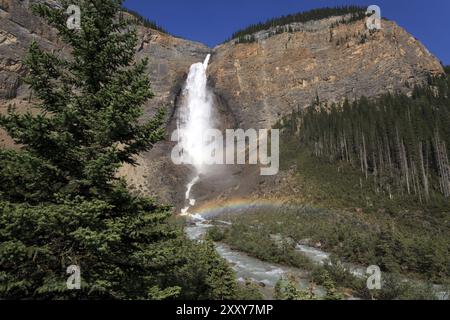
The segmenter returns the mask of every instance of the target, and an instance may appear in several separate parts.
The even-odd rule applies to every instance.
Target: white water
[[[179,138],[179,143],[183,149],[183,162],[193,164],[195,171],[195,177],[187,184],[185,197],[186,205],[181,211],[181,215],[189,215],[189,209],[196,204],[195,198],[191,197],[191,191],[193,187],[200,179],[200,175],[204,172],[206,159],[210,150],[207,146],[207,141],[204,141],[203,136],[204,132],[212,128],[212,120],[213,96],[207,86],[207,69],[210,58],[209,53],[203,63],[196,63],[191,66],[183,93],[184,102],[180,110],[178,122],[178,128],[182,135]]]
[[[206,142],[203,138],[205,131],[212,129],[211,121],[212,123],[213,96],[207,85],[207,75],[206,73],[210,57],[209,54],[203,63],[196,63],[191,66],[183,93],[184,102],[180,110],[178,128],[181,132],[180,143],[183,149],[183,158],[185,163],[192,163],[199,174],[204,170],[204,165],[209,149]]]
[[[194,185],[199,181],[200,177],[198,176],[196,176],[192,181],[188,183],[187,188],[186,194],[185,195],[185,199],[188,203],[188,205],[184,208],[181,211],[181,215],[185,215],[183,216],[189,215],[189,212],[188,212],[190,208],[191,207],[195,205],[196,201],[195,199],[191,198],[191,190]]]
[[[216,243],[215,246],[219,255],[225,259],[236,273],[237,278],[240,282],[244,282],[250,280],[257,284],[262,285],[267,288],[269,295],[273,292],[274,287],[281,277],[294,276],[299,282],[301,288],[304,289],[308,288],[310,283],[308,272],[296,268],[279,265],[263,261],[252,257],[242,252],[237,251],[222,243]],[[197,215],[191,215],[189,219],[190,223],[185,229],[186,234],[191,240],[202,241],[209,228],[214,227],[209,221]],[[325,294],[325,290],[319,286],[314,289],[315,295],[322,298]],[[229,222],[224,221],[220,223],[228,225]]]

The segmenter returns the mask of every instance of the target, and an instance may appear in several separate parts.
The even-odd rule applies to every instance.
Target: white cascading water
[[[189,215],[189,209],[195,205],[195,200],[191,196],[191,189],[199,180],[205,168],[205,160],[208,152],[210,152],[203,138],[204,131],[212,128],[212,120],[213,96],[207,86],[207,75],[206,73],[210,58],[209,53],[204,62],[194,64],[191,66],[183,93],[184,98],[184,102],[180,110],[178,122],[178,128],[182,134],[179,138],[179,142],[183,149],[183,155],[184,162],[193,164],[196,171],[195,177],[186,186],[186,198],[187,206],[181,210],[181,215]]]

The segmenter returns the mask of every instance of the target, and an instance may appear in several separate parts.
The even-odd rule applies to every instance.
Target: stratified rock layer
[[[388,91],[409,91],[415,84],[423,82],[428,76],[444,72],[440,62],[417,40],[393,22],[383,21],[383,29],[372,34],[367,30],[363,20],[330,28],[337,18],[332,18],[309,23],[305,31],[277,35],[249,44],[239,44],[227,43],[215,48],[210,70],[214,85],[215,92],[225,98],[238,119],[242,127],[270,127],[282,116],[299,107],[305,107],[318,97],[323,102],[338,102],[346,97],[350,99],[364,95],[370,97],[376,96]]]

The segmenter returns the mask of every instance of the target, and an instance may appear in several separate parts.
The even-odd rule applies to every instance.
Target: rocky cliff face
[[[215,92],[226,99],[242,127],[270,127],[283,115],[298,107],[305,107],[318,97],[321,101],[330,102],[340,101],[346,97],[350,99],[364,95],[371,97],[389,91],[408,91],[412,86],[425,80],[428,75],[442,73],[443,69],[438,60],[417,40],[393,22],[383,21],[383,29],[372,34],[366,29],[364,21],[330,27],[341,18],[332,18],[291,27],[299,32],[281,34],[269,37],[262,33],[258,34],[259,41],[248,44],[240,44],[226,43],[214,49],[213,61],[210,70]]]
[[[22,61],[27,49],[32,41],[37,41],[42,48],[49,51],[62,50],[64,54],[64,47],[59,41],[56,32],[45,24],[29,10],[29,5],[37,1],[0,0],[0,82],[0,99],[7,100],[14,99],[19,96],[25,97],[28,92],[26,86],[23,86],[21,80],[25,74],[25,70]]]
[[[191,64],[204,60],[205,56],[212,51],[213,55],[209,69],[211,86],[217,96],[217,106],[227,127],[254,128],[270,127],[282,116],[297,108],[305,107],[318,97],[323,102],[340,101],[346,97],[350,99],[364,95],[371,97],[387,91],[399,90],[408,92],[413,85],[422,82],[430,75],[444,72],[439,61],[419,42],[393,22],[384,21],[382,30],[372,34],[367,31],[363,21],[333,26],[341,17],[306,23],[291,25],[290,32],[269,36],[270,30],[256,34],[257,42],[244,44],[226,43],[212,50],[202,44],[173,37],[145,27],[138,27],[139,41],[136,50],[138,58],[150,57],[148,70],[155,96],[145,107],[145,117],[151,116],[157,107],[166,106],[170,117],[168,121],[169,132],[173,129],[178,97]],[[18,110],[28,110],[35,102],[32,95],[22,80],[26,70],[21,62],[31,41],[36,40],[42,48],[67,56],[70,52],[59,39],[56,32],[31,13],[28,6],[35,1],[44,1],[57,6],[57,2],[50,0],[0,0],[0,112],[5,112],[8,105],[15,105]],[[139,157],[140,168],[124,167],[121,173],[135,186],[142,191],[159,196],[164,201],[178,204],[183,202],[186,181],[190,178],[189,169],[173,165],[169,157],[172,144],[166,140],[150,152]],[[265,185],[275,185],[280,178],[261,178],[256,168],[245,169],[233,168],[232,179],[224,179],[219,176],[208,178],[197,186],[207,198],[260,193],[257,189]],[[0,146],[14,146],[5,134],[0,131]]]
[[[59,2],[50,0],[0,0],[0,112],[5,112],[10,105],[14,106],[19,112],[30,110],[36,102],[27,86],[22,82],[26,71],[22,61],[32,41],[37,41],[41,48],[67,56],[70,52],[59,39],[55,30],[49,27],[40,19],[32,14],[29,6],[36,2],[45,2],[53,6],[57,6]],[[211,49],[202,44],[178,38],[147,28],[139,26],[137,31],[139,40],[136,49],[136,59],[149,58],[148,73],[155,96],[145,107],[145,117],[150,117],[157,108],[165,107],[169,117],[173,116],[177,98],[181,90],[191,64],[204,60]],[[167,155],[170,154],[171,144],[167,142],[162,142],[151,152],[139,157],[140,168],[125,166],[120,172],[136,189],[160,197],[163,201],[178,202],[188,173],[187,169],[173,165]],[[9,137],[0,129],[0,147],[17,147]]]
[[[32,41],[36,41],[44,50],[53,51],[59,50],[63,54],[67,54],[63,46],[59,41],[56,32],[46,25],[37,17],[32,14],[28,7],[35,1],[0,0],[0,112],[5,112],[8,105],[14,105],[19,110],[25,110],[32,104],[30,93],[27,86],[23,85],[23,78],[26,73],[26,71],[22,61],[28,48]],[[12,141],[0,129],[0,146],[13,146]]]
[[[18,110],[26,110],[35,102],[27,87],[22,80],[26,72],[22,62],[28,48],[32,41],[36,41],[45,50],[57,52],[62,55],[68,55],[69,51],[58,38],[56,31],[49,27],[40,19],[32,14],[29,6],[33,3],[45,1],[39,0],[24,1],[12,0],[0,0],[0,112],[4,112],[8,105],[15,105]],[[157,31],[143,27],[138,27],[139,41],[136,50],[138,59],[149,57],[148,73],[155,96],[145,108],[146,115],[151,115],[157,107],[168,107],[170,115],[173,110],[174,102],[183,84],[187,72],[191,64],[202,60],[212,50],[202,44],[173,37]],[[0,144],[11,146],[11,142],[4,134],[0,132]],[[53,1],[46,0],[45,2],[54,5],[58,4]]]

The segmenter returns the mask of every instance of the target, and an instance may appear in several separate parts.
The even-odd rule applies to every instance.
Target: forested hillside
[[[447,199],[450,197],[450,168],[449,164],[450,144],[450,81],[448,77],[430,80],[429,85],[415,88],[411,97],[401,94],[387,94],[374,100],[363,98],[353,102],[345,101],[344,103],[325,106],[318,101],[308,109],[293,113],[284,123],[287,136],[294,133],[300,145],[307,147],[314,156],[330,163],[345,163],[360,170],[362,179],[373,178],[373,192],[386,194],[392,198],[405,194],[414,196],[421,202],[429,202],[443,197]]]
[[[287,247],[282,250],[271,249],[276,245],[270,235],[292,240],[294,244],[304,241],[334,254],[339,260],[365,266],[379,265],[386,281],[382,290],[376,294],[379,299],[423,299],[430,296],[430,287],[406,287],[414,282],[403,282],[401,278],[421,279],[447,285],[450,272],[448,250],[450,242],[448,216],[450,205],[448,190],[450,122],[449,77],[430,79],[428,84],[415,88],[412,95],[388,94],[372,99],[362,98],[352,102],[346,101],[341,104],[326,105],[317,98],[308,109],[295,111],[276,126],[282,130],[280,156],[285,179],[289,181],[291,203],[302,204],[294,209],[290,208],[249,210],[245,213],[228,217],[233,224],[220,233],[215,229],[211,236],[262,259],[309,267],[293,254],[295,247]],[[337,287],[354,289],[362,297],[365,292],[337,267],[326,268],[325,274],[332,279]]]

